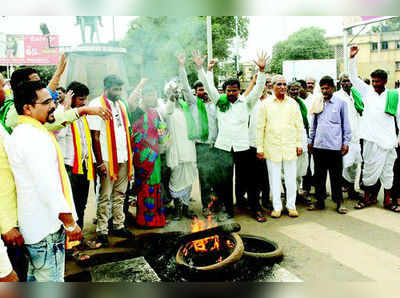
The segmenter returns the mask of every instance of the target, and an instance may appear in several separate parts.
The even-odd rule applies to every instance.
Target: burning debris
[[[230,255],[235,247],[235,243],[225,235],[216,234],[207,237],[191,241],[185,244],[183,248],[183,255],[185,262],[192,266],[205,266],[220,263]],[[213,224],[211,216],[208,216],[207,221],[207,227],[205,222],[195,217],[191,225],[193,234],[194,233],[217,227],[217,223]]]

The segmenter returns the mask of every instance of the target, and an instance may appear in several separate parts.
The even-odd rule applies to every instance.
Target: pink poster
[[[0,51],[0,65],[55,65],[58,63],[59,55],[59,47],[58,49],[59,41],[57,35],[50,35],[50,48],[47,36],[41,35],[3,35],[0,39],[0,43],[4,43],[4,45]]]
[[[382,18],[382,16],[361,16],[362,21],[367,21],[379,18]]]

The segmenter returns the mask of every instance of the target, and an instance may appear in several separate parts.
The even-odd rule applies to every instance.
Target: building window
[[[395,43],[396,49],[400,49],[400,40],[397,40]]]
[[[388,48],[388,41],[383,41],[381,44],[381,49],[383,50],[387,50]]]
[[[400,70],[400,61],[397,61],[395,62],[396,70]]]
[[[378,43],[377,42],[373,42],[372,44],[371,42],[371,49],[372,51],[376,51],[378,48]]]

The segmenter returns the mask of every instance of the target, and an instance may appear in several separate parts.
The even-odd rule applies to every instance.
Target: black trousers
[[[215,175],[216,165],[215,161],[216,155],[216,148],[209,144],[196,143],[196,147],[197,167],[198,169],[200,186],[202,207],[206,208],[210,202],[210,197],[213,192],[215,192]]]
[[[226,151],[214,148],[215,158],[215,172],[214,170],[215,176],[215,190],[218,200],[225,206],[227,213],[233,216],[234,215],[233,196],[233,156],[231,152]]]
[[[250,147],[250,161],[248,169],[249,183],[248,195],[251,208],[253,212],[261,211],[260,198],[260,194],[265,200],[269,199],[270,191],[269,181],[268,176],[268,171],[265,159],[261,160],[256,157],[257,151],[255,147]]]
[[[316,192],[316,197],[318,201],[323,201],[326,196],[326,186],[327,174],[329,170],[330,181],[332,194],[332,200],[338,204],[343,202],[342,185],[342,180],[343,160],[342,154],[340,150],[332,150],[313,148],[313,154],[315,166],[315,173],[314,177]]]
[[[65,165],[70,180],[72,191],[75,207],[78,217],[77,223],[83,231],[84,217],[84,212],[86,208],[88,197],[90,183],[87,179],[87,171],[86,166],[83,166],[83,174],[72,174],[72,167],[68,165]]]
[[[251,174],[250,170],[250,166],[251,158],[250,149],[246,150],[237,152],[232,151],[235,168],[235,189],[236,203],[245,204],[246,202],[244,198],[244,194],[249,191],[252,192],[252,190],[249,190],[249,183]],[[248,198],[252,195],[248,193]]]

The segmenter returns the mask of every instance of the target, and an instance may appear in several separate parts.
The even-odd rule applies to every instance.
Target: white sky
[[[342,17],[338,16],[264,16],[260,17],[250,17],[249,32],[249,38],[245,48],[240,51],[243,60],[247,61],[255,58],[256,51],[260,49],[266,50],[271,54],[273,44],[280,40],[284,40],[292,33],[298,30],[302,27],[317,26],[325,29],[328,36],[340,35],[342,32]],[[75,46],[81,43],[81,36],[79,26],[75,26],[75,16],[8,16],[6,17],[0,17],[0,32],[11,34],[41,34],[39,26],[43,21],[47,24],[51,34],[56,34],[60,36],[60,46]],[[117,40],[123,38],[128,28],[129,23],[135,17],[129,16],[115,16],[115,30]],[[101,42],[107,42],[111,40],[113,36],[112,27],[112,16],[104,16],[102,19],[104,27],[100,29],[101,33]]]

